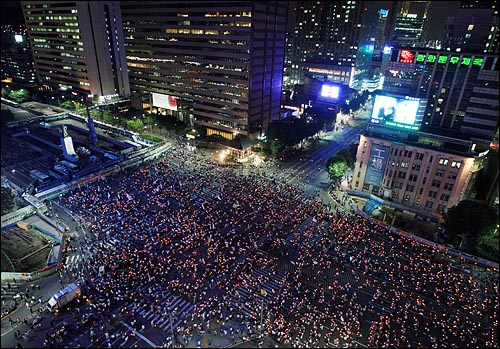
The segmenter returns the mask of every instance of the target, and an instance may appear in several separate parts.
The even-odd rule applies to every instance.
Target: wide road
[[[294,184],[303,184],[306,194],[314,196],[318,190],[328,188],[329,181],[326,169],[326,164],[329,158],[333,157],[341,150],[348,148],[351,144],[358,143],[361,132],[365,129],[368,122],[371,111],[371,107],[358,114],[356,120],[351,120],[345,125],[338,125],[338,130],[326,133],[322,133],[319,140],[313,141],[317,143],[309,146],[317,149],[309,153],[305,151],[301,157],[288,162],[280,162],[277,170],[272,167],[263,170],[267,173],[274,173],[279,180],[286,181],[290,181]]]

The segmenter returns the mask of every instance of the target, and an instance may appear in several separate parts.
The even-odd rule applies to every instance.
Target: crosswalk
[[[69,255],[66,259],[65,264],[67,266],[78,265],[82,259],[82,256],[79,254],[75,254],[70,256]]]
[[[282,272],[277,272],[273,273],[268,269],[262,270],[256,269],[251,274],[249,279],[252,281],[263,280],[263,281],[254,284],[250,287],[243,286],[239,286],[235,293],[229,299],[229,305],[236,310],[240,311],[242,314],[251,319],[256,319],[258,314],[259,305],[263,301],[268,302],[272,301],[279,292],[282,286],[286,274]]]
[[[154,323],[156,327],[164,331],[168,331],[175,330],[185,319],[189,315],[194,311],[194,305],[180,297],[172,294],[171,292],[157,288],[148,284],[142,288],[143,293],[155,295],[159,302],[144,302],[140,307],[133,306],[134,313],[138,314],[148,321]]]
[[[218,284],[227,280],[228,279],[228,275],[226,274],[222,274],[224,275],[219,275],[216,277],[212,279],[206,281],[205,284],[208,288],[212,289],[216,287],[217,287]]]

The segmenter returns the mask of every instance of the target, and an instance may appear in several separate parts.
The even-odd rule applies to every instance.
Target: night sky
[[[11,25],[16,25],[23,24],[24,20],[19,1],[11,1],[1,0],[1,8],[2,20],[1,24],[4,25],[10,24]]]
[[[442,39],[443,30],[448,16],[454,16],[459,9],[460,1],[435,1],[433,10],[430,19],[431,23],[428,32],[428,40]],[[2,21],[2,25],[8,24],[15,25],[24,23],[24,21],[19,1],[12,1],[2,0],[1,3]],[[370,1],[365,4],[369,7],[374,6],[378,8],[390,8],[391,1]],[[294,1],[290,1],[291,5]]]

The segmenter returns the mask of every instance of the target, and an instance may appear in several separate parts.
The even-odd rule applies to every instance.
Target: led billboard
[[[152,93],[152,98],[153,106],[159,107],[172,110],[177,111],[177,98],[174,96],[156,93]]]
[[[371,118],[371,123],[400,128],[412,130],[417,130],[420,128],[425,110],[426,105],[426,101],[418,98],[389,96],[387,95],[376,95],[373,106]]]
[[[416,55],[415,52],[408,50],[401,50],[399,56],[399,62],[406,63],[413,63]]]
[[[321,88],[321,92],[320,93],[321,97],[325,98],[334,99],[339,99],[340,87],[339,85],[325,84],[323,84]]]

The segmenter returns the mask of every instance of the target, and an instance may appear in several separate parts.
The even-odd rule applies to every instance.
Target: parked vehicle
[[[63,289],[59,291],[50,298],[48,302],[47,309],[52,312],[56,311],[63,308],[74,300],[82,295],[82,290],[79,284],[73,283]]]

